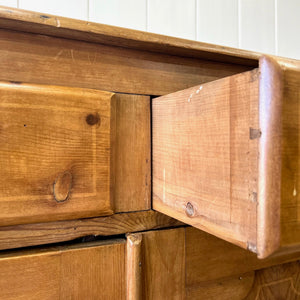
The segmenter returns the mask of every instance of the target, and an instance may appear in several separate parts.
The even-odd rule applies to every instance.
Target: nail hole
[[[261,133],[260,129],[249,128],[249,132],[250,138],[251,140],[256,139],[261,137]]]
[[[195,212],[194,213],[194,208],[192,204],[189,202],[188,202],[186,206],[186,214],[190,217],[192,217],[193,216]]]

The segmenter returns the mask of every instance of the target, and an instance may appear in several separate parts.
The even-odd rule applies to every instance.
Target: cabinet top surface
[[[256,67],[259,59],[262,54],[257,52],[206,43],[167,36],[141,31],[102,24],[68,18],[47,14],[2,6],[0,6],[0,28],[8,29],[26,32],[35,33],[103,44],[128,48],[174,55],[186,57],[191,57],[208,60]],[[277,57],[277,61],[286,66],[291,68],[295,67],[299,68],[299,60]]]
[[[85,21],[50,15],[47,14],[0,6],[0,28],[43,34],[105,44],[148,51],[164,53],[181,56],[199,58],[216,61],[252,66],[257,66],[260,53],[227,47],[200,42],[155,34],[151,33],[101,24]]]

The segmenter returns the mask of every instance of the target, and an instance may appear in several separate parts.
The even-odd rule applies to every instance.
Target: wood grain
[[[154,95],[162,95],[202,83],[241,72],[250,68],[246,66],[236,65],[170,55],[166,52],[165,54],[154,53],[132,49],[73,40],[12,31],[0,30],[0,63],[1,67],[0,80],[83,87],[123,93]]]
[[[259,258],[264,258],[275,252],[280,253],[295,251],[300,247],[300,203],[298,193],[299,123],[299,105],[300,63],[288,64],[263,55],[260,59],[259,74],[257,69],[205,84],[154,99],[153,104],[153,208],[168,215],[257,253]]]
[[[195,57],[199,59],[212,60],[253,66],[257,66],[258,53],[221,46],[203,43],[150,33],[89,22],[61,17],[51,15],[11,8],[0,7],[0,26],[9,29],[62,37],[67,38],[112,45],[162,53],[169,53],[173,55]]]
[[[203,60],[215,61],[254,67],[258,67],[258,59],[262,54],[257,52],[194,41],[129,29],[79,20],[55,16],[53,15],[0,6],[0,27],[12,30],[65,38],[75,40],[85,41],[120,47],[135,49],[160,53],[167,53],[181,57],[191,57]],[[278,57],[282,64],[290,65],[297,61],[289,58]]]
[[[166,299],[184,299],[185,291],[185,229],[182,228],[172,230],[152,231],[143,233],[142,242],[142,259],[143,281],[143,295],[142,299],[151,299],[155,300]]]
[[[186,300],[211,300],[215,299],[222,300],[240,300],[244,299],[249,293],[252,287],[254,280],[255,275],[254,271],[242,274],[230,277],[223,278],[213,281],[206,282],[192,286],[186,286]]]
[[[126,253],[126,279],[127,283],[126,294],[126,300],[142,300],[142,246],[141,248],[142,242],[142,235],[138,233],[135,234],[130,234],[126,235],[127,240]]]
[[[257,192],[257,183],[258,143],[257,139],[251,137],[251,129],[258,130],[258,73],[258,69],[218,80],[154,99],[152,104],[153,114],[153,208],[188,224],[201,229],[246,248],[250,248],[255,252],[255,248],[248,245],[256,245],[256,200],[254,196]]]
[[[222,240],[202,231],[190,227],[186,229],[186,282],[187,286],[194,286],[206,282],[210,282],[224,278],[235,276],[275,265],[297,260],[300,256],[300,250],[287,253],[276,256],[271,256],[265,259],[258,259],[255,254]]]
[[[259,142],[258,194],[257,219],[257,249],[258,257],[264,258],[271,254],[280,247],[280,205],[281,183],[281,156],[282,149],[281,145],[282,135],[282,109],[283,81],[281,69],[277,62],[269,57],[261,57],[260,62],[259,103],[259,128],[262,133]]]
[[[271,300],[275,299],[296,300],[300,300],[300,265],[299,261],[286,264],[271,267],[266,269],[260,270],[256,272],[253,286],[250,292],[246,298],[245,296],[245,300]]]
[[[299,266],[295,270],[295,265],[300,263],[295,260],[299,260],[300,252],[273,257],[266,259],[258,259],[255,254],[213,236],[200,230],[190,227],[185,228],[167,229],[140,233],[142,236],[142,252],[143,258],[142,267],[143,279],[144,283],[143,288],[143,299],[208,299],[243,299],[252,294],[252,290],[257,291],[255,282],[261,282],[260,272],[265,273],[264,269],[272,267],[276,269],[275,265],[281,265],[288,262],[292,262],[294,274],[299,274]],[[269,277],[268,282],[272,281],[272,271],[267,271]],[[293,281],[295,288],[298,284],[297,277],[293,277]],[[284,268],[288,271],[284,274],[289,274],[290,268]],[[281,288],[279,283],[276,288]],[[276,279],[274,283],[276,286]]]
[[[118,212],[146,210],[151,208],[151,155],[150,116],[150,97],[134,95],[116,94],[116,130],[115,153],[115,186],[114,190],[115,202],[115,211]]]
[[[111,202],[113,202],[113,196],[110,191],[110,186],[114,175],[110,168],[111,158],[111,139],[115,134],[111,129],[111,123],[115,123],[115,114],[112,93],[76,88],[23,84],[0,82],[0,109],[1,119],[0,130],[0,154],[1,158],[0,179],[0,225],[10,225],[107,215],[112,213]]]
[[[14,252],[0,255],[0,299],[12,299],[78,299],[125,299],[125,245],[124,240],[116,240],[112,241],[100,242],[89,245],[70,247],[59,247],[39,250]]]
[[[283,129],[282,136],[282,152],[281,195],[281,245],[300,245],[300,180],[300,167],[300,121],[299,117],[300,105],[300,62],[298,62],[288,66],[283,66],[284,85],[283,96],[283,106],[282,125]]]
[[[238,300],[272,300],[277,299],[296,300],[300,299],[300,265],[298,261],[285,264],[279,265],[230,277],[222,278],[212,281],[205,282],[192,286],[187,286],[187,295],[186,299],[198,300],[203,299]]]
[[[153,211],[144,211],[142,212],[126,213],[116,214],[106,217],[53,222],[12,226],[0,227],[0,250],[54,243],[72,240],[77,238],[92,235],[99,236],[105,236],[123,234],[129,232],[134,232],[161,228],[179,226],[183,224],[167,216]]]

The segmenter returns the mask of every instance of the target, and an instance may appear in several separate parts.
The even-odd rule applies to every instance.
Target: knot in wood
[[[66,171],[58,176],[54,184],[53,192],[54,196],[54,199],[58,202],[63,202],[65,201],[69,198],[71,190],[72,184],[72,174],[68,171]]]

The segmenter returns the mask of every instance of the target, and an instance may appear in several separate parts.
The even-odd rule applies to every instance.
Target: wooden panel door
[[[153,231],[142,233],[141,251],[142,281],[142,299],[152,300],[165,299],[171,299],[178,300],[185,299],[184,295],[185,283],[185,228],[178,228],[176,229]]]
[[[8,225],[66,219],[71,219],[111,214],[113,212],[111,203],[112,199],[111,195],[113,171],[112,146],[115,136],[115,115],[114,94],[100,91],[77,88],[23,84],[0,82],[0,89],[0,225]]]
[[[275,299],[298,300],[300,295],[300,265],[298,261],[300,253],[287,254],[283,256],[272,257],[264,259],[257,259],[255,254],[245,250],[197,229],[188,227],[185,235],[186,275],[185,279],[186,283],[185,287],[186,295],[185,299],[191,300],[200,299],[206,300],[211,299],[226,300],[230,300],[234,299],[239,300],[245,299],[258,300]]]
[[[127,261],[129,257],[128,253],[134,253],[136,260],[133,268],[139,276],[134,276],[135,292],[138,287],[143,297],[130,299],[151,299],[155,300],[172,299],[204,299],[234,299],[238,300],[247,299],[277,299],[276,295],[280,295],[279,299],[299,299],[300,285],[299,286],[300,266],[298,261],[300,252],[262,259],[258,259],[255,254],[200,230],[190,227],[160,230],[137,233],[131,239],[130,250],[127,254]],[[134,259],[130,259],[131,267]]]
[[[0,298],[8,300],[11,299],[29,299],[34,300],[47,299],[51,300],[60,299],[108,299],[112,300],[117,299],[125,299],[125,240],[117,240],[72,246],[62,246],[39,250],[29,250],[12,252],[0,255]]]
[[[299,177],[300,137],[299,117],[300,87],[300,62],[283,69],[272,57],[261,57],[259,68],[154,99],[152,104],[153,116],[153,208],[172,217],[257,253],[261,259],[279,249],[293,251],[300,246],[300,221],[299,214],[300,200],[298,190]]]

